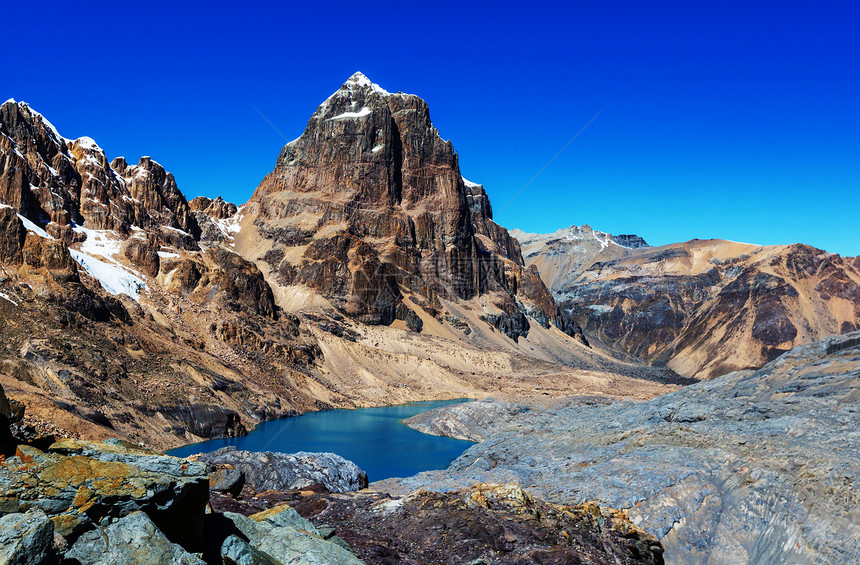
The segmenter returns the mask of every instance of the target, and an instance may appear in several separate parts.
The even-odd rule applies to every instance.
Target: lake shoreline
[[[440,407],[475,401],[467,398],[445,400],[423,401],[377,407],[321,410],[306,413],[295,417],[281,418],[262,422],[246,436],[205,440],[168,450],[165,454],[182,458],[231,446],[243,451],[289,453],[308,452],[324,452],[333,453],[354,462],[367,472],[372,481],[399,476],[407,476],[424,471],[444,468],[474,443],[469,441],[429,435],[412,429],[403,423],[405,419]]]

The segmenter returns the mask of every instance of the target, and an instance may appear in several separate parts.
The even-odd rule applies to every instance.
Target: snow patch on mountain
[[[359,118],[369,115],[373,112],[369,107],[364,107],[357,112],[346,112],[334,117],[330,118],[329,117],[329,121],[334,121],[339,120]]]
[[[125,294],[135,300],[139,301],[141,291],[148,288],[142,279],[118,264],[112,264],[101,261],[81,251],[70,249],[69,251],[73,259],[88,273],[97,280],[106,291],[114,295]]]
[[[53,240],[55,239],[48,234],[45,230],[21,214],[18,214],[19,219],[20,219],[27,230],[32,232],[46,239]]]
[[[81,244],[80,249],[83,252],[92,255],[99,255],[105,258],[111,258],[120,252],[122,243],[120,236],[114,230],[97,230],[89,229],[79,225],[75,225],[72,230],[86,235],[86,240]]]

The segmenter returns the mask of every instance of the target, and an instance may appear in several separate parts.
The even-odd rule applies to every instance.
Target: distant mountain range
[[[795,346],[860,329],[860,258],[847,258],[805,245],[760,246],[721,240],[698,240],[649,248],[638,236],[614,236],[585,227],[574,226],[549,234],[527,234],[515,229],[510,232],[521,244],[526,265],[537,267],[563,311],[580,324],[589,340],[651,363],[668,366],[683,376],[708,379],[739,369],[757,368]]]

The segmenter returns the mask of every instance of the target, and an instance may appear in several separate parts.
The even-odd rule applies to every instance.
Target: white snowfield
[[[46,239],[53,240],[55,239],[48,234],[45,230],[33,222],[22,215],[21,214],[17,214],[20,219],[27,230],[32,232]]]
[[[478,188],[484,186],[477,183],[471,181],[461,176],[461,178],[467,188]]]
[[[73,231],[86,234],[86,239],[80,246],[81,251],[88,254],[101,256],[105,258],[111,258],[115,255],[120,252],[122,243],[119,234],[111,230],[97,230],[89,229],[75,224]]]
[[[75,231],[87,234],[87,240],[82,245],[82,251],[69,249],[70,256],[91,276],[97,280],[106,291],[114,295],[125,294],[135,300],[139,301],[141,291],[147,288],[146,284],[137,273],[113,260],[113,255],[119,252],[121,242],[108,238],[107,234],[116,234],[109,230],[92,230],[75,225]],[[45,239],[54,240],[44,229],[22,215],[17,214],[26,229]],[[111,264],[94,258],[84,251],[97,254],[111,260]],[[14,303],[8,296],[1,296]],[[0,203],[0,207],[11,207]]]
[[[92,276],[97,279],[105,290],[114,295],[125,294],[139,302],[140,292],[148,287],[137,272],[121,264],[113,257],[121,251],[122,241],[117,233],[111,230],[95,230],[76,225],[72,229],[78,233],[84,233],[87,237],[80,247],[80,251],[70,249],[70,253],[75,261]],[[93,255],[104,257],[108,262],[97,259]]]
[[[141,291],[147,288],[143,280],[118,264],[109,264],[80,251],[70,249],[69,251],[73,259],[89,274],[98,281],[107,292],[114,295],[125,294],[135,300],[139,301]]]
[[[244,214],[242,213],[244,206],[239,206],[236,213],[232,216],[224,219],[213,220],[213,222],[222,234],[226,237],[231,240],[231,247],[235,245],[235,237],[241,230],[240,222],[244,219]]]
[[[0,292],[0,298],[4,299],[9,302],[16,306],[19,304],[8,295],[2,292]]]

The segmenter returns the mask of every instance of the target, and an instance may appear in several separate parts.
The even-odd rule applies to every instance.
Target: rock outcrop
[[[409,418],[403,421],[405,425],[420,432],[432,435],[444,436],[476,442],[482,442],[489,433],[503,427],[525,411],[526,407],[515,403],[505,402],[499,402],[492,399],[483,399],[477,401],[450,405],[425,412]]]
[[[49,516],[58,534],[72,539],[100,524],[140,511],[146,512],[167,536],[191,549],[202,545],[202,527],[195,531],[193,524],[201,524],[208,494],[208,479],[203,465],[189,463],[118,442],[107,443],[64,440],[54,444],[47,453],[28,446],[18,446],[15,456],[6,459],[0,466],[0,512],[18,513],[37,508]]]
[[[53,536],[54,532],[53,525],[44,512],[34,509],[23,513],[12,513],[0,516],[0,563],[11,565],[48,565],[54,562],[53,546],[54,542]]]
[[[860,329],[860,267],[856,258],[846,258],[804,245],[758,246],[719,240],[699,240],[653,248],[643,246],[632,240],[595,232],[585,226],[542,235],[514,232],[523,246],[526,263],[539,269],[562,309],[580,324],[588,339],[656,365],[665,365],[684,376],[709,379],[738,369],[757,368],[795,346]]]
[[[363,562],[349,550],[334,542],[324,539],[310,523],[298,516],[291,507],[271,509],[248,517],[230,512],[224,513],[224,517],[231,522],[237,534],[230,535],[221,546],[222,558],[228,564],[230,559],[240,564],[252,559],[259,562],[292,563],[303,565],[361,565]],[[237,538],[247,540],[245,544],[238,543]]]
[[[16,445],[15,456],[0,459],[0,563],[48,565],[57,563],[157,565],[171,563],[191,565],[209,563],[264,564],[293,563],[310,565],[362,563],[343,541],[324,534],[287,505],[271,505],[249,517],[240,514],[206,512],[210,496],[206,465],[165,455],[117,440],[105,442],[60,440],[46,452],[24,445]],[[297,454],[315,473],[343,479],[344,468],[354,464],[324,453],[317,456]],[[326,461],[338,466],[325,469]]]
[[[206,240],[196,217],[209,221],[210,215],[228,235],[234,227],[227,216],[237,208],[219,199],[192,209],[169,172],[150,157],[142,157],[136,166],[120,158],[111,161],[91,138],[64,139],[46,119],[24,103],[9,101],[0,106],[0,340],[0,381],[16,395],[26,397],[34,415],[51,413],[50,425],[64,429],[68,435],[95,437],[120,436],[165,447],[205,437],[222,437],[240,434],[260,420],[317,407],[316,400],[294,386],[291,374],[311,369],[319,351],[308,331],[300,331],[298,318],[279,315],[271,290],[256,265],[229,250],[230,240]]]
[[[134,512],[104,527],[100,527],[82,534],[64,557],[69,561],[83,565],[129,564],[152,565],[170,564],[183,565],[205,565],[204,561],[198,557],[189,553],[177,544],[170,542],[144,512]]]
[[[16,212],[38,224],[45,218],[53,225],[52,230],[70,242],[72,224],[83,224],[94,229],[109,229],[128,234],[132,226],[143,228],[167,226],[195,235],[199,230],[190,208],[171,174],[149,157],[142,157],[138,165],[128,165],[123,157],[109,163],[104,152],[92,139],[85,137],[73,141],[64,139],[49,122],[25,103],[9,100],[0,107],[0,201],[11,206]]]
[[[549,409],[537,409],[519,415],[509,425],[491,433],[483,442],[470,448],[445,471],[423,473],[415,477],[373,483],[375,489],[406,494],[419,487],[445,491],[479,482],[515,481],[554,502],[574,504],[587,499],[624,510],[634,523],[663,541],[667,563],[851,563],[859,560],[860,532],[856,517],[860,443],[860,395],[860,331],[798,347],[757,371],[741,371],[684,388],[645,403],[608,403],[580,399]]]
[[[233,447],[225,447],[213,452],[205,453],[195,457],[196,461],[212,465],[227,466],[242,471],[245,483],[258,491],[296,489],[320,483],[332,492],[344,492],[358,490],[367,486],[368,482],[367,474],[352,462],[332,453],[315,453],[301,452],[289,454],[272,452],[261,452],[241,451]]]

